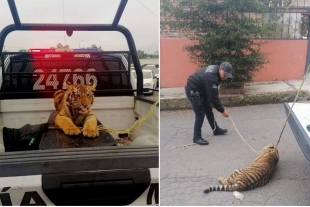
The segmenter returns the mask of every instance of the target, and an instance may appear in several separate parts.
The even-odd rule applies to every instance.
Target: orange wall
[[[264,66],[265,67],[253,77],[253,81],[257,82],[268,81],[275,81],[299,79],[304,75],[306,58],[307,40],[270,40],[270,42],[264,45],[261,50],[262,52],[267,53],[267,57],[270,62]],[[161,38],[160,53],[160,81],[161,88],[178,87],[185,86],[187,78],[199,67],[190,61],[188,53],[182,48],[186,45],[192,44],[191,40],[183,38]]]

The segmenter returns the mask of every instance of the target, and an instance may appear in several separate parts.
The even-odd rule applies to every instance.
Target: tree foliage
[[[70,49],[70,46],[68,45],[64,45],[64,46],[60,43],[58,43],[56,47],[58,49]]]
[[[147,58],[147,53],[146,53],[142,50],[137,50],[137,54],[139,59]]]
[[[95,45],[97,44],[92,44],[91,47],[93,49],[97,49],[99,48]]]
[[[152,58],[159,58],[159,55],[157,54],[148,54],[143,50],[137,50],[137,54],[139,59]]]
[[[161,29],[168,28],[183,34],[187,37],[193,40],[193,45],[189,45],[184,48],[189,52],[191,61],[201,67],[206,65],[215,64],[219,64],[225,61],[232,63],[234,80],[222,83],[227,86],[240,86],[247,82],[251,81],[253,74],[261,69],[268,61],[265,54],[261,51],[261,46],[268,42],[264,37],[272,35],[280,30],[280,25],[276,22],[279,18],[277,11],[281,8],[288,6],[292,0],[274,1],[262,0],[179,0],[176,4],[168,0],[161,0],[161,13],[163,20],[161,23]]]

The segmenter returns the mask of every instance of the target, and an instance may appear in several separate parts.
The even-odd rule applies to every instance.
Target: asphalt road
[[[227,135],[213,137],[209,140],[210,144],[206,146],[192,145],[187,149],[175,148],[177,149],[171,149],[175,146],[192,143],[192,138],[194,118],[194,113],[190,110],[183,111],[161,111],[160,130],[160,205],[176,205],[180,206],[187,205],[202,205],[206,206],[211,205],[235,205],[259,206],[284,205],[310,205],[310,163],[303,155],[291,131],[289,124],[287,124],[278,147],[280,156],[280,160],[274,175],[267,185],[248,191],[241,192],[244,196],[243,200],[239,200],[233,196],[232,192],[210,192],[208,195],[203,193],[207,186],[218,184],[218,177],[227,177],[236,169],[249,166],[253,161],[256,155],[242,140],[237,133],[229,119],[216,112],[216,118],[220,127],[229,129]],[[272,143],[276,144],[286,118],[284,104],[249,106],[233,108],[228,108],[228,112],[234,121],[239,131],[254,149],[258,151],[262,149],[266,144]],[[211,130],[205,118],[203,129],[203,135],[205,138],[210,136]]]

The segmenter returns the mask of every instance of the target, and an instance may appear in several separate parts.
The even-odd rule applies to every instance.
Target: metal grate
[[[261,13],[243,12],[242,14],[243,18],[250,18],[252,19],[263,18],[264,23],[272,21],[279,24],[280,29],[278,32],[268,36],[260,36],[256,38],[277,39],[308,39],[308,26],[310,11],[310,0],[293,0],[289,5],[285,6],[283,5],[284,1],[276,0],[269,0],[269,7],[277,7],[277,12],[278,20],[271,20],[270,13]],[[163,25],[160,32],[161,38],[183,38],[192,36],[195,34],[192,32],[187,32],[177,31],[173,29],[166,25]],[[169,0],[168,2],[172,4],[174,7],[179,6],[180,2],[179,0]],[[164,15],[162,15],[161,20],[163,23],[166,19],[165,15]],[[191,11],[185,6],[183,6],[185,10]],[[168,3],[161,3],[162,7]],[[217,1],[217,3],[221,3],[223,1]],[[241,16],[241,14],[238,15]]]
[[[65,89],[64,83],[69,81],[74,84],[82,83],[87,84],[94,83],[96,86],[96,91],[103,91],[112,93],[120,89],[132,93],[132,88],[130,80],[130,68],[131,58],[129,52],[93,52],[89,53],[85,52],[48,52],[44,53],[40,52],[35,52],[33,53],[5,53],[1,56],[6,57],[6,59],[3,65],[3,80],[1,90],[3,92],[26,92],[31,94],[35,94],[38,92],[55,92],[56,90]]]

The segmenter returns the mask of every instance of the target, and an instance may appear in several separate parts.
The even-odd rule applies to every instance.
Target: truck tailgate
[[[0,158],[0,198],[2,205],[27,205],[31,204],[48,205],[128,205],[132,204],[137,205],[158,204],[158,147],[145,146],[143,147],[130,147],[118,148],[112,147],[87,149],[87,148],[57,150],[31,151],[8,153],[3,154]]]

